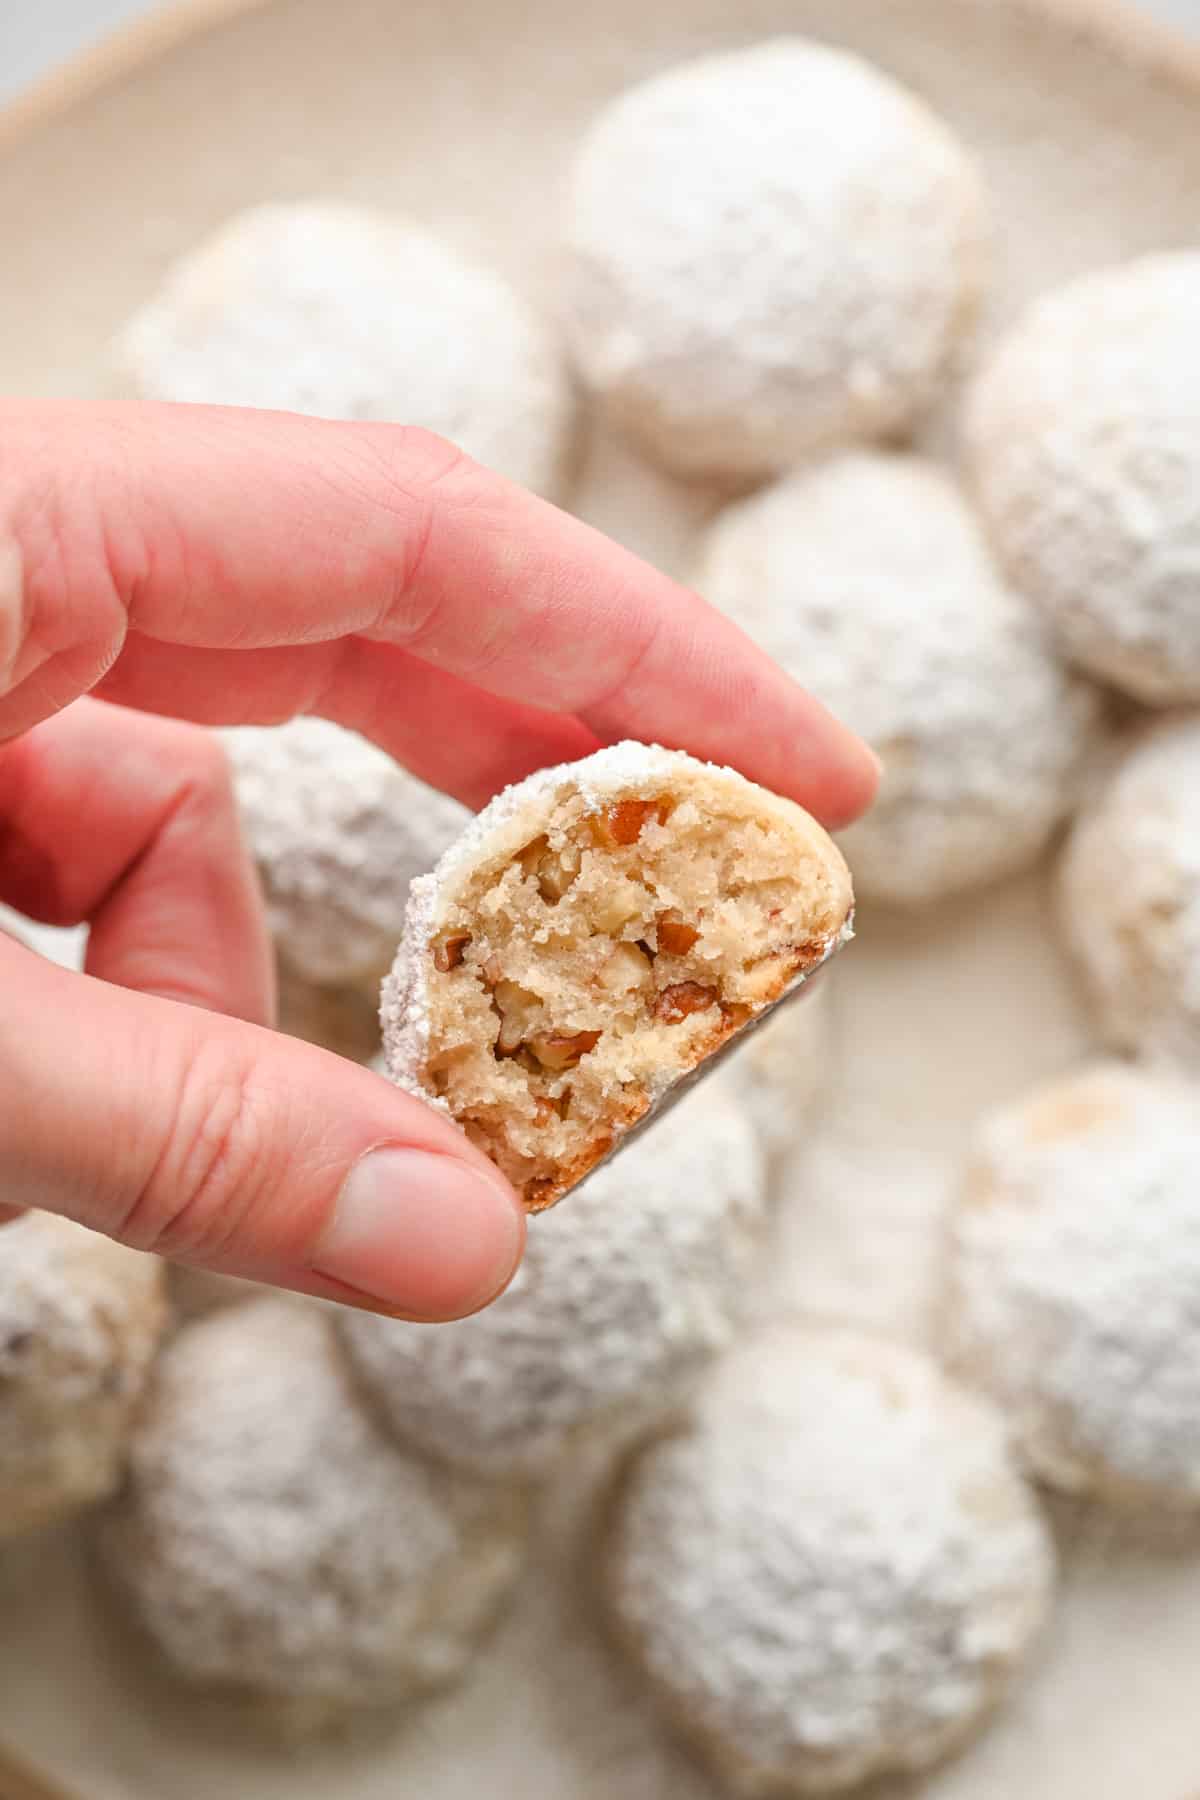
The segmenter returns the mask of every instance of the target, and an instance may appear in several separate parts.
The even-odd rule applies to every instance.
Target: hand
[[[448,1319],[485,1305],[512,1277],[523,1245],[523,1214],[506,1182],[448,1121],[372,1073],[272,1031],[271,951],[221,752],[199,723],[272,722],[314,711],[362,732],[424,779],[474,806],[535,768],[631,735],[729,763],[837,825],[869,803],[877,777],[872,754],[702,601],[579,522],[500,480],[425,432],[217,408],[0,403],[0,899],[47,923],[91,922],[86,976],[63,972],[0,935],[0,1199],[5,1213],[41,1206],[169,1258],[410,1317]]]

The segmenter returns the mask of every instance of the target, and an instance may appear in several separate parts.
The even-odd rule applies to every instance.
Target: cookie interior
[[[849,877],[832,843],[798,808],[760,809],[749,785],[713,780],[699,791],[671,792],[667,784],[594,802],[568,788],[531,821],[529,835],[516,851],[475,866],[443,898],[428,955],[431,1033],[424,1083],[513,1182],[532,1211],[550,1205],[608,1151],[616,1134],[639,1118],[659,1095],[823,958],[851,908]]]

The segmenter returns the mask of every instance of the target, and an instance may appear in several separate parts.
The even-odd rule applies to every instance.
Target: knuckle
[[[217,1258],[236,1241],[267,1190],[273,1107],[254,1054],[232,1050],[224,1033],[213,1047],[201,1047],[184,1068],[165,1147],[117,1235],[134,1247],[174,1258],[205,1260]]]

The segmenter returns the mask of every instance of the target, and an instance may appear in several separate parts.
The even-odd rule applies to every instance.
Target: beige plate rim
[[[72,57],[0,109],[0,151],[64,117],[81,104],[184,45],[247,13],[287,6],[288,0],[168,0]],[[973,6],[1037,19],[1082,35],[1119,58],[1142,68],[1150,77],[1186,94],[1200,92],[1200,43],[1177,27],[1136,10],[1124,0],[953,0],[960,7]]]

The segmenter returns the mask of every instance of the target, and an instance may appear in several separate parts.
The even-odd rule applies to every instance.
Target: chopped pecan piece
[[[503,980],[496,983],[493,998],[501,1020],[500,1030],[496,1045],[496,1055],[507,1056],[517,1053],[541,1016],[541,1004],[538,998],[512,981]]]
[[[669,1024],[678,1022],[692,1015],[705,1011],[719,1003],[719,994],[715,989],[694,981],[685,981],[668,986],[660,993],[654,1006],[654,1016],[660,1022]]]
[[[582,854],[576,845],[568,843],[556,850],[551,847],[547,836],[541,835],[521,851],[518,860],[525,875],[536,880],[540,896],[549,904],[557,904],[573,883],[580,871]]]
[[[654,817],[660,824],[665,822],[670,813],[670,801],[661,798],[652,800],[630,799],[622,800],[589,817],[588,825],[596,842],[606,848],[627,847],[636,842],[648,822]]]
[[[466,932],[456,932],[448,935],[436,944],[433,951],[433,959],[435,968],[438,972],[447,973],[461,964],[466,948],[471,944],[471,935]]]
[[[586,1030],[571,1034],[553,1033],[539,1033],[531,1038],[529,1046],[537,1060],[543,1067],[554,1072],[560,1072],[575,1067],[584,1055],[594,1049],[601,1036],[601,1031]]]
[[[621,992],[642,986],[651,976],[651,959],[637,946],[628,942],[619,942],[599,972],[599,983],[610,992]]]
[[[675,915],[665,913],[659,916],[656,925],[657,946],[660,952],[672,955],[684,955],[692,949],[700,937],[699,929]]]

